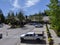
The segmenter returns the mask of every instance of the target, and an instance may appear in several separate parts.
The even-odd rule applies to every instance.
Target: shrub
[[[51,38],[48,38],[48,41],[51,42]]]
[[[57,34],[60,38],[60,32],[57,32]]]
[[[49,45],[53,45],[53,41],[50,37],[49,39],[48,37]]]
[[[48,28],[47,23],[46,26],[48,38],[52,36],[51,35]]]
[[[16,28],[15,25],[12,25],[11,28]]]

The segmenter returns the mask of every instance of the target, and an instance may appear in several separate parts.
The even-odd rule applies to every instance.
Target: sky
[[[50,0],[0,0],[0,8],[5,16],[7,16],[7,15],[9,11],[13,11],[15,13],[21,10],[22,10],[25,15],[31,15],[39,12],[43,12],[45,10],[50,9],[45,5],[48,5],[50,2]]]

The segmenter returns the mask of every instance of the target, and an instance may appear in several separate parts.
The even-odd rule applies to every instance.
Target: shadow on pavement
[[[39,40],[41,41],[35,40],[25,40],[22,42],[20,43],[32,44],[46,44],[46,41],[44,40]]]
[[[25,30],[30,29],[28,27],[24,27],[21,29]]]
[[[27,30],[29,28],[25,26],[23,27],[15,27],[12,28],[10,27],[6,29],[18,29],[19,28],[23,30]]]

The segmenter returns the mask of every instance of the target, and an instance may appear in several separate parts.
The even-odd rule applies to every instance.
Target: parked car
[[[44,36],[43,31],[41,34],[37,34],[34,32],[29,32],[25,34],[23,34],[20,36],[21,42],[25,40],[43,40],[44,38],[43,39]]]
[[[36,25],[38,23],[29,23],[29,25]]]
[[[43,25],[42,24],[38,24],[34,26],[37,28],[43,27]]]

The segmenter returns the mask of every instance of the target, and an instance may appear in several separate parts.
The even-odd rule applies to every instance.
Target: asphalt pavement
[[[35,28],[34,26],[31,25],[25,25],[25,27],[24,28],[9,29],[10,26],[7,25],[4,25],[4,27],[3,28],[0,28],[0,33],[2,33],[3,34],[3,38],[2,39],[0,39],[0,43],[1,45],[46,45],[46,44],[48,41],[47,41],[47,34],[46,34],[45,26],[43,28]],[[36,42],[36,41],[26,41],[23,43],[20,42],[20,35],[31,31],[35,31],[36,32],[36,31],[39,31],[40,32],[40,31],[44,31],[45,32],[45,34],[44,34],[46,38],[45,39],[44,41],[39,41],[39,42]],[[41,43],[40,43],[41,42]]]
[[[18,43],[19,41],[20,43],[20,35],[24,33],[26,33],[34,29],[34,26],[25,25],[25,27],[23,28],[9,29],[10,26],[6,25],[5,25],[1,28],[0,29],[0,33],[4,34],[3,35],[3,37],[4,38],[0,39],[0,44],[3,45],[17,45]]]
[[[45,25],[41,28],[35,28],[32,30],[30,31],[36,32],[40,32],[44,31],[44,38],[45,36],[44,40],[42,40],[38,42],[35,40],[26,40],[22,43],[19,44],[22,45],[48,45],[48,39],[46,31],[46,29]]]

